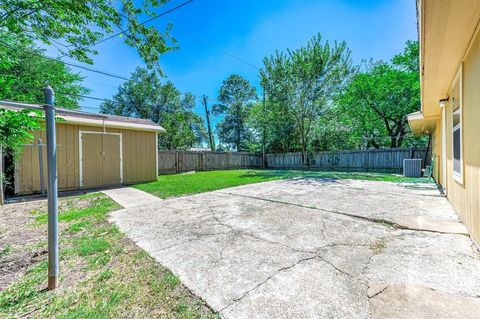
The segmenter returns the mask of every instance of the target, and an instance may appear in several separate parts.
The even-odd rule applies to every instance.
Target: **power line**
[[[82,69],[107,76],[124,80],[128,81],[129,79],[123,76],[112,74],[112,73],[79,65],[61,60],[61,58],[68,55],[65,54],[57,58],[52,58],[36,52],[30,52],[38,55],[42,57],[50,60],[57,61],[66,65]],[[195,0],[188,0],[178,5],[155,16],[140,23],[139,25],[143,25],[152,21],[168,14],[194,1]],[[121,31],[110,36],[100,40],[87,47],[92,47],[116,37],[122,34],[125,34],[129,30],[121,30]],[[3,45],[11,49],[15,49],[13,47],[6,43],[0,40]]]
[[[101,74],[107,76],[124,80],[129,80],[128,78],[123,76],[117,75],[104,71],[97,69],[95,69],[68,62],[47,56],[41,53],[34,51],[28,51],[27,53],[39,56],[39,57],[43,58],[57,62],[70,66],[86,70],[92,72]],[[10,45],[0,40],[0,44],[7,48],[14,50],[16,48],[14,48]]]
[[[220,51],[229,56],[249,66],[257,70],[257,71],[261,69],[260,68],[252,64],[247,61],[240,58],[239,57],[232,54],[224,50],[220,50]]]
[[[62,61],[63,60],[58,60],[54,58],[46,57],[49,59],[63,63],[63,64],[78,68],[86,70],[92,72],[100,74],[114,78],[122,79],[123,80],[128,81],[129,79],[123,76],[117,75],[104,71],[87,67],[86,67],[68,62]]]
[[[261,69],[257,66],[232,53],[227,51],[228,50],[220,49],[219,52],[220,52],[231,57],[232,58],[253,68],[256,70],[260,70]],[[206,44],[211,48],[217,50],[213,46],[208,44],[208,42],[202,41],[197,38],[195,38],[196,42],[202,44],[200,45],[204,45]],[[175,28],[179,29],[183,29],[184,31],[189,32],[189,30],[187,30],[181,26],[179,25],[175,25]]]
[[[28,51],[27,53],[41,57],[56,62],[62,63],[66,65],[79,68],[88,71],[96,73],[109,77],[121,79],[125,81],[132,81],[135,83],[143,84],[141,81],[135,81],[124,76],[113,74],[109,72],[98,69],[87,67],[57,59],[47,56],[35,51]],[[0,45],[2,45],[13,50],[14,48],[10,45],[4,42],[0,38]],[[222,102],[212,98],[206,98],[209,100],[214,101],[219,103],[223,103]],[[188,94],[193,94],[190,92],[183,92],[179,91],[179,93],[183,95]],[[103,101],[106,99],[96,98],[92,98],[95,100]],[[90,98],[85,96],[80,96],[83,98]],[[105,85],[107,84],[102,84]]]
[[[84,95],[71,93],[59,91],[57,91],[56,94],[72,96],[77,97],[84,99],[88,99],[105,102],[107,101],[111,103],[118,104],[119,104],[119,102],[107,99],[91,96]],[[98,111],[98,108],[97,108],[90,106],[79,106],[82,108],[93,109]],[[190,111],[196,115],[205,116],[207,115],[204,113]],[[216,115],[216,117],[222,117],[227,116],[222,114],[223,115]]]
[[[189,0],[180,4],[175,7],[165,11],[155,16],[140,23],[139,25],[143,25],[161,17],[170,13],[194,1],[195,0]],[[127,30],[121,30],[121,31],[117,33],[98,41],[95,43],[90,46],[94,46],[107,41],[120,35],[124,34],[129,31]]]

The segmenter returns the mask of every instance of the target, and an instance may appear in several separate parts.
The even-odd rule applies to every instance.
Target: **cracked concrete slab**
[[[465,296],[480,297],[480,256],[473,248],[470,239],[465,236],[446,234],[438,234],[425,232],[405,231],[396,231],[398,232],[386,244],[382,252],[372,257],[365,275],[369,281],[390,284],[401,284],[408,283],[427,287],[448,293]]]
[[[480,298],[475,298],[454,296],[425,287],[412,285],[395,285],[391,286],[387,286],[369,300],[372,318],[406,319],[427,319],[431,318],[442,319],[460,318],[465,319],[476,319],[480,317]]]
[[[366,181],[356,180],[324,180],[316,178],[305,178],[262,183],[261,187],[257,185],[248,185],[232,188],[221,191],[227,194],[248,197],[259,198],[290,203],[332,211],[338,211],[363,217],[381,219],[396,223],[404,227],[424,230],[465,234],[467,230],[460,222],[451,205],[445,197],[440,194],[434,184],[414,184]]]
[[[480,258],[468,237],[463,235],[417,230],[402,229],[383,220],[404,220],[406,224],[418,212],[423,221],[432,221],[434,230],[440,232],[440,226],[461,225],[450,206],[442,207],[446,200],[434,188],[381,182],[344,181],[299,179],[262,183],[172,199],[127,208],[113,213],[110,218],[125,232],[160,263],[176,274],[185,285],[226,318],[391,318],[390,313],[380,311],[389,303],[401,305],[403,299],[415,304],[416,300],[397,287],[418,287],[440,294],[446,300],[466,303],[465,311],[470,312],[480,297]],[[418,298],[419,313],[428,313],[428,307],[435,307],[435,302]],[[451,312],[453,319],[457,313]]]
[[[220,314],[227,318],[363,318],[369,318],[368,301],[364,294],[365,286],[362,282],[356,280],[332,267],[318,258],[314,258],[298,264],[291,268],[278,273],[253,292],[224,310]]]

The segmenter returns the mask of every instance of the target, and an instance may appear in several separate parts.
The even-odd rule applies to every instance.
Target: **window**
[[[461,67],[455,79],[452,90],[452,137],[453,169],[453,173],[454,179],[463,184],[463,164],[462,129],[462,95],[463,91],[462,82],[462,69]]]

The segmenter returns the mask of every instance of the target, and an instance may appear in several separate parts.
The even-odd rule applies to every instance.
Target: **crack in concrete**
[[[240,229],[238,229],[220,220],[220,218],[213,213],[212,214],[213,219],[221,225],[230,229],[232,232],[245,235],[254,239],[266,242],[275,245],[279,245],[296,252],[314,254],[317,252],[315,251],[305,250],[292,247],[288,245],[281,242],[273,241],[259,236],[247,231]]]
[[[373,298],[378,295],[384,292],[389,286],[387,284],[384,288],[378,291],[374,294],[370,296],[368,296],[369,299]]]
[[[187,243],[195,241],[200,240],[206,237],[213,237],[221,235],[228,235],[229,233],[220,232],[218,233],[194,233],[192,234],[196,237],[192,238],[189,238],[185,240],[182,240],[173,244],[166,246],[164,246],[154,250],[153,252],[157,252],[165,250],[171,248]],[[140,240],[135,240],[135,243],[140,244]]]
[[[328,260],[324,257],[318,254],[317,253],[316,257],[323,261],[327,264],[333,268],[337,271],[341,273],[356,279],[358,279],[357,277],[352,274],[348,273],[347,271],[343,270],[338,267],[333,263]],[[360,279],[359,281],[361,281]]]
[[[252,288],[243,293],[240,297],[233,299],[233,301],[226,306],[220,309],[219,313],[223,312],[226,309],[239,302],[240,301],[252,292],[258,289],[265,284],[271,279],[281,272],[291,269],[304,262],[310,260],[317,258],[316,254],[315,256],[311,256],[303,258],[288,266],[283,267],[278,269],[264,280],[259,283],[258,283]]]
[[[425,229],[411,228],[383,218],[368,217],[349,213],[338,211],[320,208],[313,206],[304,205],[282,201],[253,196],[222,192],[219,191],[217,192],[226,195],[235,196],[253,199],[271,202],[274,203],[300,207],[304,208],[309,209],[317,210],[325,212],[344,216],[377,224],[387,227],[406,230],[421,232],[427,232],[432,233],[443,234],[460,235],[469,237],[469,235],[461,233],[456,233]]]

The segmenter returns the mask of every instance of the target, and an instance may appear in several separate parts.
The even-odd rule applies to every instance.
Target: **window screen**
[[[452,89],[452,133],[453,155],[453,170],[455,178],[462,178],[462,124],[462,103],[461,99],[462,81],[462,74],[460,70],[456,81]]]
[[[460,145],[461,141],[461,137],[460,128],[459,128],[453,131],[453,166],[454,172],[461,174],[461,149]]]

